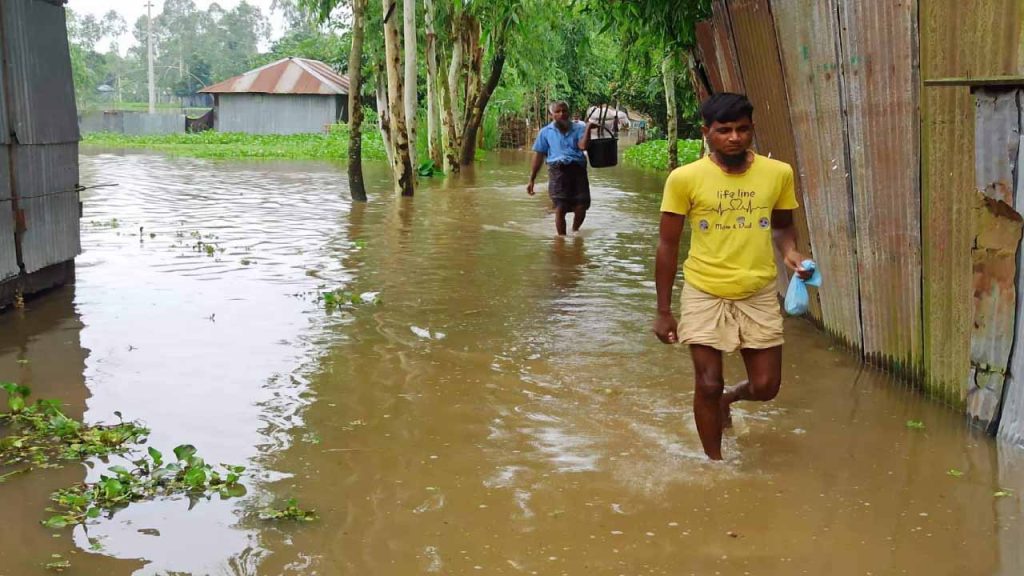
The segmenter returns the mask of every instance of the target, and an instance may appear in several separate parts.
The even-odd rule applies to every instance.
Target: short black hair
[[[731,122],[746,118],[753,120],[753,106],[744,94],[723,92],[712,95],[703,102],[700,107],[700,113],[706,126],[710,127],[715,122]]]

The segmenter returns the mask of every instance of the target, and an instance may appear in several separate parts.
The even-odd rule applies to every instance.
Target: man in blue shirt
[[[530,196],[534,195],[535,179],[545,159],[548,166],[549,178],[548,192],[555,209],[555,224],[558,235],[566,235],[565,215],[571,211],[574,215],[572,231],[578,231],[590,206],[590,192],[586,166],[586,158],[583,153],[589,144],[591,128],[597,125],[591,122],[585,125],[571,120],[568,103],[562,101],[551,103],[549,111],[552,122],[541,129],[533,146],[534,156],[531,167],[531,173],[527,191]]]

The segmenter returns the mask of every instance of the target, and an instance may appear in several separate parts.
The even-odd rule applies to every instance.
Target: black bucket
[[[592,138],[589,142],[587,150],[590,165],[594,168],[600,168],[616,166],[618,158],[617,149],[617,138],[613,137],[607,137],[603,138]]]

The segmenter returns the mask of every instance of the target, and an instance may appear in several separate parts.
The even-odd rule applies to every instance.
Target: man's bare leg
[[[694,344],[690,348],[695,372],[694,415],[698,431],[705,454],[712,460],[721,460],[722,420],[721,404],[724,386],[722,371],[722,353],[712,347]]]
[[[562,236],[566,235],[566,211],[562,205],[555,205],[555,219],[556,231],[558,235]]]
[[[574,216],[572,230],[573,232],[577,232],[583,224],[586,214],[586,209],[577,206],[574,210]]]
[[[782,346],[765,349],[742,349],[740,353],[743,357],[747,373],[748,379],[734,386],[725,389],[720,399],[720,409],[725,427],[729,427],[731,423],[730,405],[738,400],[759,401],[766,402],[775,398],[781,386],[781,370]]]

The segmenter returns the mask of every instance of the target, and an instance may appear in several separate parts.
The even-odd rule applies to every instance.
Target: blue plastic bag
[[[806,286],[820,287],[821,283],[821,274],[813,260],[807,260],[801,261],[801,267],[807,270],[813,271],[812,276],[806,280],[801,279],[798,275],[794,274],[790,281],[784,305],[786,313],[791,316],[803,315],[807,312],[809,304],[809,295]]]

